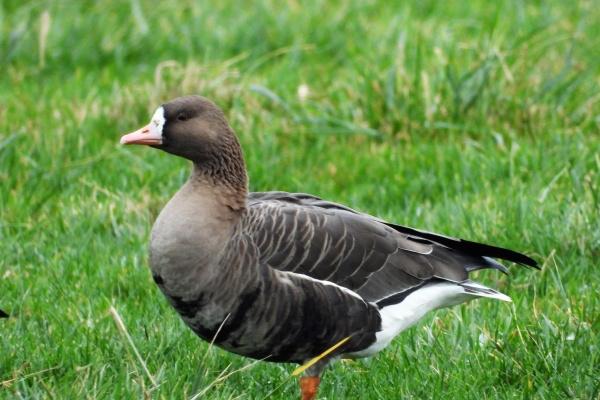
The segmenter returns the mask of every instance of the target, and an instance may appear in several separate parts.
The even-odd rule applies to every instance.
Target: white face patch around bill
[[[165,124],[164,110],[165,109],[161,106],[157,108],[152,117],[149,126],[150,132],[153,137],[162,137],[164,124]]]

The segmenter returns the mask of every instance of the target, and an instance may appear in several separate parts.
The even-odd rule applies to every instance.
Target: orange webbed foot
[[[312,400],[316,399],[316,396],[320,382],[320,378],[317,376],[309,376],[300,378],[301,400]]]

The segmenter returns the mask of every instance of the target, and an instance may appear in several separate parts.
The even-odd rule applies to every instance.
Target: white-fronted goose
[[[535,260],[514,251],[426,232],[390,223],[308,194],[277,192],[248,193],[246,170],[239,142],[220,109],[205,98],[188,95],[159,106],[148,125],[121,138],[121,144],[145,144],[193,161],[191,177],[162,210],[153,227],[150,246],[150,265],[155,282],[185,322],[197,335],[229,351],[252,358],[278,362],[304,363],[347,338],[345,343],[306,371],[300,382],[303,399],[314,399],[324,366],[333,359],[371,356],[385,348],[396,335],[416,323],[429,311],[458,304],[479,297],[510,301],[510,297],[468,279],[469,273],[477,269],[492,268],[506,272],[506,268],[493,259],[501,259],[537,268]]]

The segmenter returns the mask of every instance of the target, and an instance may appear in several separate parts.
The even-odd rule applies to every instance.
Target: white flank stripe
[[[341,290],[348,294],[357,298],[364,302],[366,301],[360,296],[360,295],[353,291],[347,288],[341,286],[329,281],[322,280],[316,279],[306,275],[287,271],[283,273],[299,277],[300,278],[305,279],[325,285],[332,286],[336,287]]]

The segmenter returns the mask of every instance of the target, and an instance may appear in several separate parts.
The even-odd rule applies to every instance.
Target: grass
[[[162,206],[185,179],[188,169],[185,162],[149,149],[119,147],[119,135],[142,125],[159,103],[182,94],[201,93],[223,106],[244,147],[253,190],[306,191],[403,224],[517,249],[533,256],[544,266],[541,273],[514,267],[509,278],[489,271],[477,277],[512,296],[513,305],[483,300],[434,314],[396,339],[392,347],[371,360],[337,364],[326,373],[321,393],[323,399],[357,398],[588,399],[600,397],[600,199],[600,9],[594,1],[470,1],[459,4],[430,1],[392,2],[260,1],[240,7],[236,2],[179,2],[177,6],[146,1],[115,2],[7,1],[0,4],[0,307],[12,315],[0,323],[0,398],[189,398],[200,392],[208,399],[292,398],[298,394],[292,366],[258,363],[207,346],[185,327],[153,284],[146,264],[149,228]],[[122,330],[108,311],[113,307],[123,320]],[[143,364],[159,386],[154,388]]]

